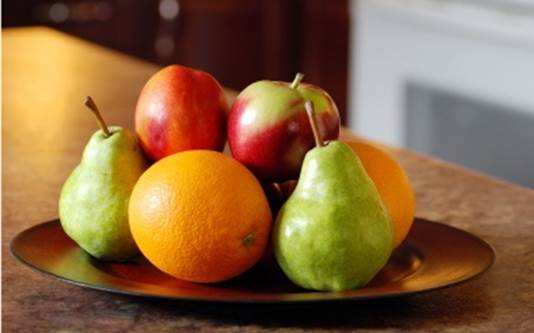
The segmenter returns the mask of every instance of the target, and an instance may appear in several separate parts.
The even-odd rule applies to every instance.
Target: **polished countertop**
[[[91,95],[99,105],[109,123],[133,128],[133,113],[138,94],[144,83],[159,67],[46,28],[3,29],[3,122],[2,297],[2,327],[5,332],[160,332],[188,331],[215,332],[243,331],[247,332],[278,331],[290,332],[363,330],[394,331],[400,330],[465,332],[470,331],[534,331],[534,191],[403,149],[393,150],[412,180],[417,200],[417,216],[464,229],[489,242],[496,251],[496,262],[490,270],[481,276],[462,284],[445,289],[409,296],[382,300],[303,305],[238,305],[154,300],[90,290],[67,284],[24,267],[9,252],[9,241],[19,232],[33,225],[57,218],[57,201],[62,183],[79,160],[82,149],[95,127],[94,119],[82,106],[85,95]],[[346,130],[345,136],[353,135]]]

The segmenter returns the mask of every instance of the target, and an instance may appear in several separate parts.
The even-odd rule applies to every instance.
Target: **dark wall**
[[[47,25],[115,49],[161,64],[178,63],[205,70],[213,74],[223,85],[239,90],[254,81],[265,78],[290,81],[298,70],[306,74],[305,80],[323,87],[334,97],[344,120],[347,96],[348,31],[349,25],[348,0],[109,0],[57,1],[19,0],[15,1],[3,1],[3,26]]]

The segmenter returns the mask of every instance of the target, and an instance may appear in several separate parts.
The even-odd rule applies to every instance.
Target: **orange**
[[[216,282],[226,280],[236,276],[253,266],[263,254],[268,241],[272,220],[271,212],[267,200],[260,184],[250,171],[237,161],[219,152],[204,150],[191,150],[169,156],[155,163],[142,175],[133,190],[129,205],[129,217],[131,232],[136,243],[143,254],[151,263],[164,272],[179,279],[194,282]]]
[[[414,219],[416,206],[414,193],[408,177],[401,166],[389,153],[375,145],[365,140],[359,139],[347,142],[356,153],[360,159],[367,173],[373,181],[391,217],[393,223],[394,235],[394,247],[398,247],[408,234]]]

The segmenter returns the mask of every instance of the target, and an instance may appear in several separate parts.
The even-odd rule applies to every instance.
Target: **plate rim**
[[[25,260],[14,248],[14,244],[25,234],[45,225],[57,223],[61,226],[59,218],[50,220],[33,225],[19,232],[13,237],[9,243],[9,249],[11,254],[16,260],[32,270],[42,273],[46,276],[55,278],[63,282],[80,287],[117,294],[155,299],[191,302],[202,302],[232,304],[292,304],[315,303],[374,300],[400,297],[430,292],[454,286],[471,281],[479,277],[492,268],[496,261],[496,252],[493,246],[488,242],[482,238],[460,228],[443,223],[430,220],[418,217],[414,217],[414,224],[417,221],[437,225],[441,227],[449,228],[468,236],[488,248],[490,255],[490,262],[482,269],[470,275],[439,283],[431,287],[414,290],[407,290],[384,293],[357,295],[359,294],[341,296],[345,293],[352,290],[337,292],[315,291],[303,289],[302,294],[308,294],[317,293],[330,294],[330,297],[313,298],[309,299],[305,298],[278,299],[264,298],[251,298],[238,297],[230,299],[223,296],[215,298],[210,297],[198,296],[193,297],[185,296],[155,294],[151,293],[102,286],[69,278],[55,273],[39,267]]]

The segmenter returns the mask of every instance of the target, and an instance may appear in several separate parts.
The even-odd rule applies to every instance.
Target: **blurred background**
[[[161,65],[177,63],[209,71],[226,87],[240,90],[253,81],[266,78],[290,81],[297,71],[305,72],[306,80],[322,87],[332,95],[340,110],[344,124],[360,135],[399,147],[405,147],[448,160],[534,189],[534,0],[183,0],[18,0],[2,2],[3,27],[46,25],[97,43]]]

